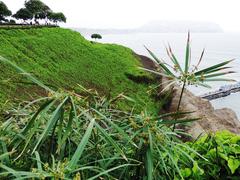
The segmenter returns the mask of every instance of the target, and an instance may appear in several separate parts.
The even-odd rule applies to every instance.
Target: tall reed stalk
[[[224,61],[220,63],[210,66],[201,70],[198,70],[201,62],[203,58],[205,50],[203,50],[197,64],[191,68],[191,54],[190,37],[190,33],[188,33],[187,43],[186,48],[185,54],[184,67],[181,67],[180,62],[176,57],[173,52],[170,46],[166,47],[167,54],[172,63],[170,64],[163,60],[158,58],[152,51],[145,47],[151,56],[153,61],[158,67],[156,70],[152,70],[140,67],[140,69],[144,69],[146,71],[166,78],[168,83],[162,92],[168,89],[170,86],[179,85],[181,86],[181,92],[179,96],[179,100],[177,106],[176,113],[177,115],[180,111],[181,104],[185,88],[189,85],[202,86],[208,88],[212,88],[206,82],[220,81],[224,81],[233,82],[236,80],[221,77],[236,72],[232,71],[225,71],[230,68],[225,66],[233,61],[233,60]],[[174,122],[172,130],[174,132],[176,127],[176,123]]]

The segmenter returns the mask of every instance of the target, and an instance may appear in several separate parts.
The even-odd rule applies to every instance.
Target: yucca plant
[[[140,67],[142,69],[149,72],[166,78],[168,83],[162,91],[166,90],[171,86],[173,86],[177,84],[181,86],[181,91],[180,96],[177,107],[176,112],[179,112],[180,107],[183,94],[186,86],[191,85],[201,86],[211,88],[211,86],[206,82],[221,81],[227,81],[232,82],[236,80],[225,78],[223,76],[236,72],[232,71],[225,71],[230,68],[225,66],[233,61],[233,60],[224,61],[224,62],[216,64],[206,68],[199,70],[200,62],[201,64],[204,54],[205,50],[203,50],[197,64],[191,67],[191,55],[190,36],[189,32],[188,35],[185,56],[184,67],[181,67],[180,62],[174,54],[170,45],[166,49],[167,53],[170,60],[171,60],[172,64],[168,64],[163,60],[158,58],[152,51],[145,47],[151,56],[153,61],[157,66],[157,70],[152,70]],[[173,132],[175,129],[175,123],[173,126]]]

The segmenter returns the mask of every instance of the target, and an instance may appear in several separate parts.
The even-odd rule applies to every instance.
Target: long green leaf
[[[11,153],[8,152],[6,143],[5,142],[0,140],[0,141],[2,147],[2,151],[3,153],[4,154],[0,155],[0,160],[4,160],[5,163],[10,164],[10,158],[9,157]]]
[[[190,118],[188,119],[173,120],[166,120],[160,121],[157,123],[162,124],[171,124],[169,125],[174,124],[178,123],[178,124],[191,122],[199,120],[201,118]]]
[[[131,139],[127,133],[121,128],[117,125],[111,120],[101,113],[95,109],[92,108],[92,110],[93,110],[102,117],[110,124],[119,132],[121,136],[122,136],[129,142],[136,147],[138,146],[131,140]]]
[[[118,152],[118,153],[122,155],[122,156],[127,162],[127,159],[124,153],[118,145],[116,142],[115,144],[115,142],[107,132],[106,134],[106,132],[100,125],[96,123],[96,126],[100,133],[104,136],[106,141],[110,144],[113,145]]]
[[[120,165],[112,168],[104,171],[88,179],[89,180],[93,180],[99,178],[100,176],[108,174],[110,172],[118,169],[121,168],[128,166],[137,166],[134,164],[122,164],[124,165]]]
[[[230,69],[233,67],[221,67],[219,68],[218,68],[205,72],[204,75],[210,74],[215,72],[219,72],[223,70]],[[203,74],[200,74],[196,75],[196,77],[198,77],[202,75]]]
[[[177,68],[178,66],[178,68],[182,74],[183,72],[183,71],[181,67],[179,62],[176,57],[172,51],[171,47],[170,46],[169,44],[169,49],[165,48],[167,49],[167,53],[169,57],[175,65]]]
[[[216,69],[224,66],[232,62],[234,60],[229,60],[224,62],[223,62],[209,67],[199,71],[195,72],[194,75],[197,76],[203,74],[204,74],[211,71],[211,72]]]
[[[154,53],[147,48],[145,47],[149,53],[154,59],[157,63],[158,64],[160,65],[167,75],[169,75],[173,77],[175,77],[175,75],[170,71],[172,70],[170,70],[165,66],[163,62],[158,59],[154,54]]]
[[[43,170],[40,157],[39,153],[36,151],[35,150],[35,154],[37,163],[38,170],[42,171]]]
[[[69,114],[68,122],[67,124],[66,131],[65,131],[61,140],[58,144],[58,151],[59,153],[62,146],[63,148],[63,145],[69,136],[72,130],[72,126],[74,119],[74,118],[78,118],[76,117],[75,116],[75,112],[74,114],[75,105],[72,97],[70,97],[71,108]]]
[[[89,141],[90,136],[92,132],[95,122],[95,120],[96,119],[92,118],[83,137],[80,143],[77,148],[77,149],[71,159],[67,167],[67,168],[71,170],[75,168],[79,160],[80,159],[85,148],[85,147]]]
[[[39,122],[36,122],[37,117],[41,114],[45,114],[54,104],[57,101],[53,100],[48,100],[42,105],[40,107],[27,124],[21,132],[13,139],[11,143],[14,147],[15,149],[21,144],[23,140],[26,140],[26,143],[24,148],[22,149],[24,150],[28,145],[28,144],[33,136],[35,132],[34,131],[33,125],[34,125]],[[27,137],[26,138],[26,134],[31,130],[31,134]],[[20,140],[19,138],[20,136]],[[23,153],[23,151],[21,152]]]
[[[222,76],[229,74],[236,73],[235,71],[227,71],[229,72],[224,72],[211,74],[209,75],[203,76],[204,79],[207,78],[217,77]]]
[[[188,36],[186,48],[185,61],[185,73],[187,73],[189,68],[190,54],[190,32],[188,32]]]
[[[21,134],[25,135],[32,126],[34,125],[35,121],[39,114],[43,112],[44,111],[45,113],[53,106],[56,101],[55,101],[52,99],[50,99],[40,106],[40,107],[30,120],[25,127],[21,133]]]
[[[210,81],[208,82],[213,81],[220,81],[231,82],[235,82],[237,81],[233,79],[219,78],[209,78],[211,79],[206,79],[203,81]]]
[[[198,69],[199,66],[203,58],[205,51],[205,50],[204,48],[202,52],[199,60],[193,71],[193,72]]]
[[[168,149],[164,147],[161,143],[155,145],[157,146],[157,145],[161,147],[161,149],[163,149],[166,153],[171,161],[175,167],[179,175],[180,175],[181,179],[183,179],[183,177],[177,163],[174,159],[173,155],[172,157],[172,152],[173,150],[171,146],[170,145],[171,149],[168,148]]]
[[[185,115],[190,114],[196,112],[194,111],[186,111],[184,112],[176,112],[166,113],[157,117],[151,118],[151,120],[155,120],[164,118],[169,117],[173,117],[177,115],[181,116],[179,115]]]
[[[51,118],[48,122],[44,130],[35,146],[32,153],[35,152],[39,145],[47,136],[53,127],[57,122],[57,121],[59,118],[61,114],[61,109],[69,99],[69,97],[66,97],[53,113],[52,117]]]
[[[147,174],[148,180],[152,180],[153,178],[153,169],[154,171],[153,163],[154,165],[153,160],[153,156],[152,158],[153,154],[152,155],[153,151],[153,145],[152,136],[150,130],[148,130],[149,138],[149,146],[146,153],[146,160]]]
[[[139,67],[139,69],[144,70],[151,73],[161,76],[169,78],[171,78],[171,76],[166,74],[162,73],[152,70],[145,68]]]

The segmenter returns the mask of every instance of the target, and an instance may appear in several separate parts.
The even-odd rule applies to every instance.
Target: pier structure
[[[205,99],[212,100],[228,96],[232,93],[235,93],[240,91],[240,82],[239,82],[235,84],[221,86],[218,90],[206,93],[200,96],[200,97]]]

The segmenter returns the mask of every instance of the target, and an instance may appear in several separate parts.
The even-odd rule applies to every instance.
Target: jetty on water
[[[218,90],[211,92],[206,93],[200,96],[200,97],[205,99],[212,100],[228,96],[232,93],[235,93],[240,91],[240,82],[238,82],[238,83],[230,85],[221,86]]]

